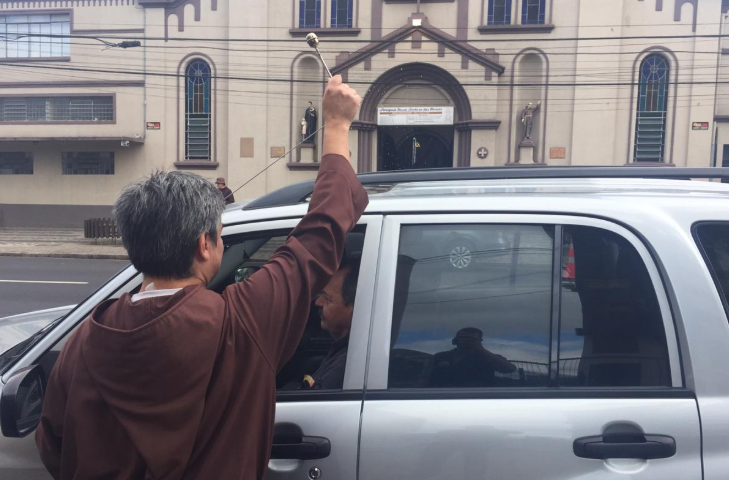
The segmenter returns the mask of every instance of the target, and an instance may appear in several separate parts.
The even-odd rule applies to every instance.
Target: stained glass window
[[[669,72],[669,64],[664,56],[657,54],[651,54],[642,61],[639,70],[639,85],[634,158],[635,162],[664,162],[665,139],[666,127]]]
[[[186,70],[185,106],[186,138],[185,143],[186,159],[205,160],[211,159],[211,68],[205,61],[197,59],[189,64]]]

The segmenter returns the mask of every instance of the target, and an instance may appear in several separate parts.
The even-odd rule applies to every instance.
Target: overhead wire
[[[182,37],[110,34],[96,34],[92,35],[76,34],[23,33],[15,36],[27,37],[91,39],[96,41],[100,38],[118,40],[126,40],[178,42],[260,43],[264,44],[275,43],[301,43],[301,39],[295,38],[225,38],[203,37]],[[524,32],[517,38],[505,38],[501,41],[511,43],[538,42],[545,43],[572,41],[585,42],[635,40],[697,39],[715,39],[728,38],[729,34],[681,34],[659,35],[624,35],[569,37],[546,37],[537,33]],[[439,44],[460,43],[494,43],[493,38],[479,38],[463,39],[459,38],[445,39],[399,39],[396,43],[421,43],[427,41]],[[391,44],[394,40],[385,38],[375,39],[362,39],[340,38],[335,41],[339,44]],[[531,35],[537,35],[536,38],[525,38]]]
[[[586,24],[573,25],[563,24],[559,24],[559,28],[611,28],[618,27],[622,28],[643,27],[670,27],[674,28],[682,26],[689,27],[693,24],[682,24],[675,21],[667,23],[635,24],[630,23],[626,24],[596,24],[592,25]],[[277,30],[288,32],[291,27],[284,27],[264,25],[227,25],[227,28],[234,29],[254,29]],[[74,25],[109,26],[113,27],[124,26],[141,26],[140,22],[129,23],[117,22],[113,23],[87,22],[82,22],[74,20]],[[475,27],[438,27],[442,30],[465,31],[472,31]],[[720,25],[724,22],[696,22],[697,27]],[[203,25],[186,24],[184,28],[210,28],[209,26]],[[365,31],[382,29],[380,27],[363,27],[357,26],[356,29]],[[147,27],[164,27],[166,24],[146,23]],[[422,8],[426,8],[424,4]]]
[[[569,113],[577,111],[605,111],[607,105],[614,105],[617,107],[609,109],[613,111],[634,110],[630,105],[626,108],[617,108],[618,105],[626,105],[631,104],[630,99],[621,99],[613,97],[589,97],[582,99],[565,99],[553,98],[549,100],[550,112],[555,113]],[[472,99],[471,104],[502,104],[504,108],[489,108],[491,114],[505,114],[509,112],[508,106],[509,100],[492,100],[494,101]],[[696,106],[691,102],[704,97],[709,99],[714,98],[713,94],[695,94],[691,95],[676,95],[676,100],[689,102],[687,105],[677,104],[677,108],[687,108]],[[258,106],[269,107],[278,105],[268,99],[263,103],[253,103],[227,100],[226,105]],[[178,94],[168,95],[161,95],[149,94],[150,97],[171,100],[179,100]],[[157,85],[152,84],[147,87],[165,93],[169,88],[164,85]],[[101,93],[109,93],[107,89],[101,89],[90,87],[83,87],[89,91],[97,91]],[[578,108],[586,105],[600,105],[600,109],[590,109]],[[141,96],[142,92],[124,92],[125,95],[134,95]],[[279,107],[289,107],[289,102],[285,101]],[[262,93],[251,91],[239,91],[235,93]],[[729,93],[717,95],[719,97],[729,97]],[[567,109],[554,109],[563,105]],[[729,105],[729,103],[720,102],[720,105]]]
[[[627,87],[637,86],[640,82],[633,81],[613,82],[491,82],[480,81],[482,82],[428,82],[429,85],[444,86],[485,87],[495,88],[514,87]],[[125,69],[107,69],[76,67],[69,67],[58,65],[41,65],[25,63],[15,63],[9,62],[4,65],[33,70],[58,70],[75,72],[102,73],[131,76],[147,76],[177,78],[185,78],[187,74],[153,71],[144,71]],[[312,79],[266,77],[256,77],[229,75],[211,74],[210,79],[256,82],[289,83],[320,84],[322,80]],[[720,85],[729,84],[729,80],[668,80],[667,85]],[[354,80],[349,80],[348,83],[354,85],[363,85],[394,86],[401,85],[401,82],[386,82]]]

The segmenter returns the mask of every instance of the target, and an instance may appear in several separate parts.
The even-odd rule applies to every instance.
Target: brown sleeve
[[[60,478],[61,466],[61,452],[63,429],[63,421],[65,413],[67,395],[61,379],[61,372],[67,348],[63,348],[48,379],[44,399],[41,419],[35,434],[35,441],[42,461],[46,468],[54,479]]]
[[[343,253],[345,237],[358,221],[368,202],[367,195],[347,159],[338,155],[327,155],[322,159],[308,212],[292,232],[284,245],[279,248],[264,267],[245,281],[228,287],[224,293],[231,315],[247,329],[274,371],[278,371],[293,354],[299,342],[308,318],[310,305],[313,299],[326,285],[336,271]]]

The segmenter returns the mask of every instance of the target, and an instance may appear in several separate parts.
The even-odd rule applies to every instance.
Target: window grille
[[[0,152],[0,175],[28,175],[33,174],[33,158],[31,152]]]
[[[114,152],[64,152],[62,155],[62,175],[114,175]]]
[[[114,120],[114,102],[112,96],[89,96],[77,97],[51,96],[49,97],[0,97],[0,122],[20,123],[25,122],[108,122]]]

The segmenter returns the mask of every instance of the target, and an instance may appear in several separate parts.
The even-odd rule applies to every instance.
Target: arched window
[[[521,23],[525,25],[538,24],[544,24],[546,16],[546,0],[522,0],[522,9],[521,13],[522,19]]]
[[[211,84],[211,68],[204,60],[196,59],[191,62],[186,69],[185,90],[185,159],[206,160],[211,160],[211,121],[212,117]]]
[[[321,24],[321,0],[299,0],[299,28],[320,28]]]
[[[639,74],[639,85],[634,156],[634,162],[664,162],[665,139],[666,135],[669,64],[664,56],[657,54],[651,54],[645,58],[640,65]]]
[[[331,11],[331,28],[352,28],[353,0],[332,0]]]
[[[487,25],[511,25],[512,0],[489,0],[488,7]]]

